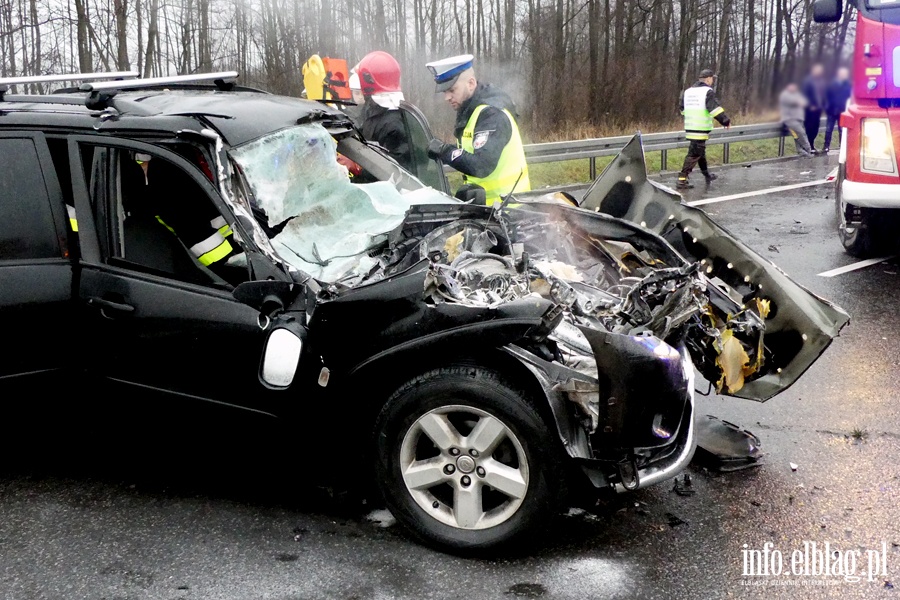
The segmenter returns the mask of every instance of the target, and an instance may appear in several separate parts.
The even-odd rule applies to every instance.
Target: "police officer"
[[[481,186],[485,191],[487,205],[491,205],[512,192],[525,192],[531,189],[522,141],[516,120],[516,108],[507,94],[489,84],[478,84],[473,68],[474,56],[462,55],[426,64],[434,77],[438,93],[443,93],[445,99],[457,112],[455,128],[456,146],[435,139],[429,143],[428,156],[438,159],[464,174],[467,183]]]
[[[706,157],[706,143],[713,128],[713,118],[726,128],[730,127],[730,119],[719,104],[712,86],[715,76],[713,70],[705,69],[700,73],[698,81],[681,94],[680,109],[684,117],[686,138],[691,142],[677,182],[677,189],[685,189],[693,187],[688,178],[694,167],[698,165],[707,182],[717,179],[716,175],[709,172]]]
[[[360,114],[361,130],[363,137],[380,145],[402,166],[408,170],[412,170],[412,155],[407,132],[399,107],[404,98],[400,84],[401,79],[400,66],[393,56],[384,51],[376,51],[368,54],[362,59],[355,69],[364,103]]]

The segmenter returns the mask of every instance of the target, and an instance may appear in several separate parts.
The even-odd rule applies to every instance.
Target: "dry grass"
[[[684,125],[680,117],[661,125],[645,126],[641,123],[619,124],[610,123],[599,126],[591,126],[584,124],[572,124],[535,140],[526,139],[525,143],[551,142],[620,136],[640,131],[644,133],[679,131]],[[573,160],[549,163],[529,164],[529,171],[533,189],[538,189],[570,184],[590,183],[588,159]],[[778,138],[735,143],[730,145],[730,163],[742,163],[777,157],[779,143]],[[670,172],[679,170],[686,154],[686,149],[668,150],[666,169],[662,169],[661,152],[647,152],[646,157],[648,173]],[[732,115],[732,124],[739,125],[779,121],[777,111]],[[707,152],[709,164],[715,166],[723,164],[723,145],[709,144]],[[614,157],[601,157],[596,159],[597,174],[612,161]],[[791,139],[786,139],[785,155],[790,156],[796,153]],[[461,182],[461,177],[455,174],[450,181],[454,190]]]
[[[652,124],[648,122],[630,122],[626,123],[611,121],[595,126],[584,123],[578,124],[568,124],[556,129],[531,135],[527,132],[523,132],[526,144],[610,137],[633,134],[638,131],[649,133],[676,131],[683,129],[683,121],[679,114],[673,114],[671,119],[665,123],[655,120]],[[736,115],[730,115],[734,125],[743,125],[779,121],[777,110],[751,113],[740,113]]]

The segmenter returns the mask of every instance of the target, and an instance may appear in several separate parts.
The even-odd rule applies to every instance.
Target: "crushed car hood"
[[[513,205],[489,207],[465,204],[400,177],[369,184],[354,184],[336,164],[336,148],[323,127],[308,125],[268,136],[231,152],[246,175],[257,206],[265,213],[273,245],[286,267],[311,274],[322,287],[310,307],[310,346],[329,347],[326,338],[366,340],[358,356],[388,353],[421,337],[439,338],[464,324],[471,331],[497,320],[497,344],[515,343],[596,383],[600,362],[584,331],[597,330],[657,349],[663,359],[682,347],[690,353],[696,368],[724,394],[764,401],[790,386],[816,359],[849,319],[843,311],[808,292],[713,222],[704,212],[684,205],[677,194],[648,180],[639,136],[635,138],[593,184],[577,208],[551,194],[542,199],[517,199]],[[321,358],[348,363],[347,347],[338,345]],[[598,399],[592,396],[584,411],[587,417],[596,412]]]
[[[850,320],[845,310],[814,294],[794,281],[780,269],[716,223],[702,210],[684,204],[679,194],[647,178],[640,135],[636,135],[586,192],[579,205],[583,208],[608,214],[632,222],[666,239],[686,261],[699,263],[707,278],[731,297],[745,306],[760,300],[767,303],[768,313],[765,317],[765,346],[770,351],[772,371],[747,383],[734,392],[722,391],[738,397],[760,400],[767,400],[794,383],[815,361]]]

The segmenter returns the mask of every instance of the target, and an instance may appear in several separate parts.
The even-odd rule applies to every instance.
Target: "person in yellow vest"
[[[428,156],[439,160],[464,174],[467,183],[481,186],[485,191],[487,205],[492,205],[512,192],[525,192],[531,189],[522,140],[516,120],[517,116],[515,106],[509,96],[492,85],[478,82],[473,69],[474,56],[462,55],[426,64],[435,79],[437,93],[443,93],[445,99],[457,112],[455,128],[456,146],[437,139],[430,141],[428,149]]]
[[[690,141],[689,149],[677,182],[677,189],[685,189],[693,187],[688,178],[694,167],[698,165],[707,183],[718,178],[715,174],[709,172],[706,157],[706,143],[713,128],[713,118],[726,128],[730,127],[730,120],[719,103],[712,86],[716,77],[712,70],[705,69],[701,72],[697,82],[681,94],[680,109],[684,118],[686,139]]]

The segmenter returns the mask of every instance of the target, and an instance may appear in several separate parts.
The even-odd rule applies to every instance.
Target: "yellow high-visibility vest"
[[[707,110],[706,103],[707,95],[711,88],[704,86],[687,88],[684,93],[684,108],[683,112],[686,135],[686,139],[693,140],[709,140],[709,134],[713,129],[713,118],[725,111],[722,107],[717,107],[711,112]]]
[[[489,207],[496,201],[501,200],[515,188],[514,192],[526,192],[531,190],[528,168],[526,162],[523,144],[517,123],[509,111],[504,109],[503,113],[508,117],[512,127],[512,136],[502,152],[496,167],[493,172],[483,178],[466,175],[465,179],[468,183],[477,184],[484,188],[486,193],[486,203]],[[463,132],[459,147],[466,152],[475,154],[474,139],[476,124],[481,111],[489,105],[483,104],[476,107],[469,119]]]

